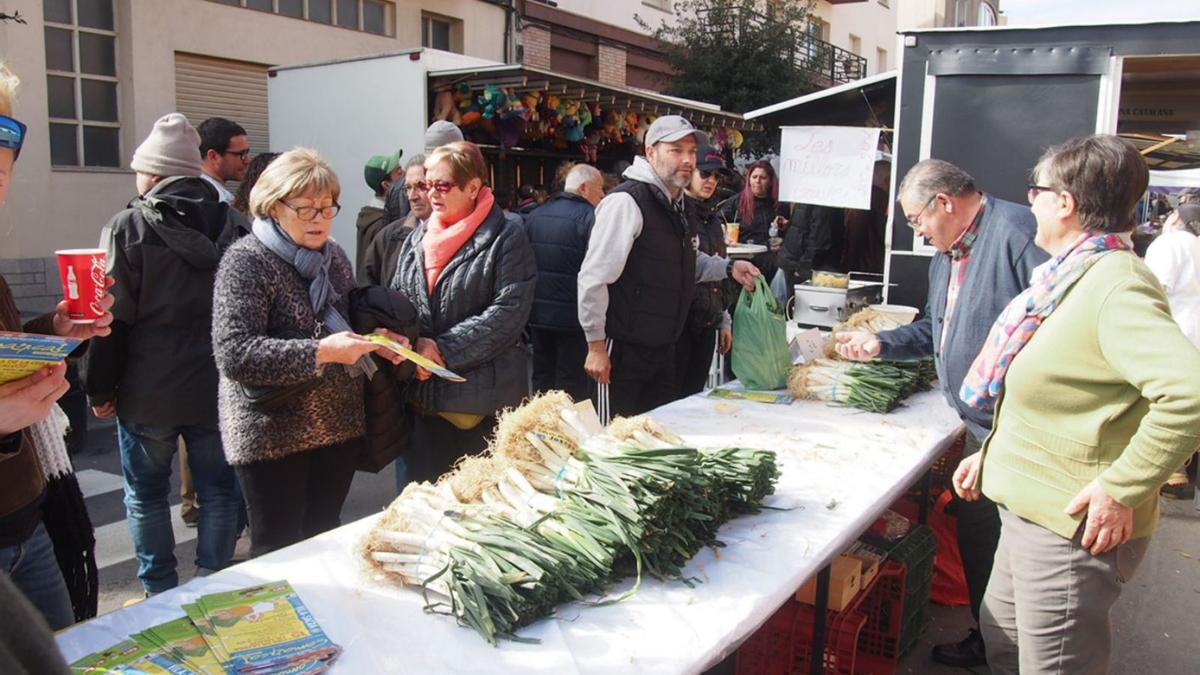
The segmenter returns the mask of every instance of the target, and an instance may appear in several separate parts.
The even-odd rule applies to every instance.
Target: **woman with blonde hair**
[[[483,450],[500,409],[518,405],[528,393],[528,363],[521,337],[533,304],[536,270],[534,254],[519,221],[508,220],[487,184],[488,169],[477,145],[460,141],[435,149],[426,161],[425,186],[433,211],[429,220],[411,233],[400,248],[398,267],[390,287],[407,295],[416,307],[420,323],[417,351],[465,378],[465,383],[433,378],[428,370],[418,369],[416,386],[410,386],[410,399],[417,408],[409,476],[415,480],[434,480],[461,456]]]
[[[253,556],[261,555],[339,526],[341,509],[352,480],[364,426],[363,378],[377,368],[368,357],[380,347],[350,330],[348,296],[355,285],[350,263],[341,247],[329,237],[333,218],[339,210],[340,182],[328,164],[312,150],[297,148],[278,157],[263,171],[251,193],[252,235],[241,239],[223,256],[216,280],[213,325],[213,349],[220,374],[219,414],[226,454],[240,480],[248,508]]]

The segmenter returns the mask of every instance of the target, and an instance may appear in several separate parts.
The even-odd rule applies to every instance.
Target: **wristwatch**
[[[730,259],[727,264],[726,270],[726,274],[728,278],[733,278],[733,271],[735,263],[735,259]]]

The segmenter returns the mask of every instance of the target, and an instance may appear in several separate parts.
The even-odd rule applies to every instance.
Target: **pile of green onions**
[[[824,358],[794,368],[789,378],[789,388],[792,394],[800,398],[827,401],[878,413],[890,412],[914,392],[929,390],[935,377],[932,360],[908,361],[875,361],[860,363]]]
[[[500,638],[519,640],[516,629],[552,614],[559,603],[574,601],[603,604],[619,601],[637,592],[644,572],[657,578],[684,580],[685,563],[706,545],[721,545],[715,538],[720,525],[733,516],[755,512],[774,487],[778,474],[773,452],[735,448],[707,451],[684,447],[682,439],[647,418],[617,420],[606,430],[562,393],[542,396],[501,419],[501,431],[487,454],[463,461],[436,485],[410,485],[390,506],[363,544],[364,558],[376,572],[422,590],[428,611],[448,613],[493,644]],[[606,587],[626,574],[637,579],[629,591],[613,598],[604,595]]]

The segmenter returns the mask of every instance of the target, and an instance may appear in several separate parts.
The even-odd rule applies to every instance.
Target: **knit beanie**
[[[442,120],[438,120],[428,127],[424,137],[425,152],[428,153],[442,146],[457,142],[463,141],[464,137],[459,127],[448,121]]]
[[[164,177],[183,176],[200,176],[202,169],[201,156],[199,151],[200,137],[182,113],[171,113],[158,119],[149,135],[135,151],[130,166],[136,172]]]

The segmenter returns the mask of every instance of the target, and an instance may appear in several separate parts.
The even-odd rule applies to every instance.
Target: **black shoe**
[[[937,645],[932,648],[932,657],[935,662],[948,666],[964,668],[986,665],[987,661],[984,643],[981,633],[976,629],[971,629],[967,637],[960,642]]]

